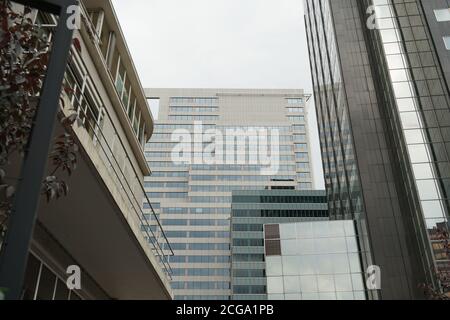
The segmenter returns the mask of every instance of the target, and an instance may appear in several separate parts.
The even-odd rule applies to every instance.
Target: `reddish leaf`
[[[73,40],[73,44],[75,48],[76,48],[79,53],[83,52],[82,51],[82,49],[80,41],[78,38],[74,38]]]

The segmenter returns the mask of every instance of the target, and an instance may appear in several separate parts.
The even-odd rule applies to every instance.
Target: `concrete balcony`
[[[32,252],[36,254],[46,263],[53,261],[62,272],[70,265],[79,265],[88,279],[91,279],[89,285],[81,296],[87,299],[107,298],[118,299],[171,299],[172,295],[169,282],[171,272],[167,257],[171,252],[167,252],[167,240],[153,211],[149,220],[144,219],[143,201],[149,203],[144,192],[142,174],[133,162],[133,154],[126,149],[126,140],[122,140],[123,134],[115,126],[107,109],[103,110],[104,114],[101,123],[94,121],[93,115],[89,116],[92,106],[88,105],[84,112],[78,107],[80,122],[73,127],[80,149],[77,168],[71,177],[65,177],[71,189],[67,197],[41,204],[39,212],[39,227],[34,238]],[[83,99],[74,95],[71,101],[68,96],[64,98],[67,108],[63,111],[67,116],[74,105],[74,99]],[[58,261],[68,261],[64,265]],[[103,296],[95,292],[103,291]],[[57,245],[59,250],[51,249]]]
[[[171,269],[167,257],[173,253],[143,187],[144,176],[150,172],[147,164],[142,162],[143,156],[142,152],[134,147],[136,140],[130,140],[129,128],[125,128],[111,101],[116,98],[116,92],[111,90],[111,83],[100,80],[94,59],[86,51],[82,54],[73,49],[65,77],[65,86],[70,88],[70,93],[65,93],[63,97],[65,107],[61,111],[66,117],[76,111],[80,120],[72,127],[80,149],[76,170],[71,177],[63,177],[70,189],[67,197],[52,201],[48,204],[42,201],[39,212],[38,222],[31,252],[47,266],[51,266],[54,273],[64,280],[64,272],[70,264],[80,266],[82,270],[82,289],[77,294],[83,299],[136,299],[141,300],[172,299],[173,295],[170,288]],[[56,130],[55,137],[63,132],[60,124]]]

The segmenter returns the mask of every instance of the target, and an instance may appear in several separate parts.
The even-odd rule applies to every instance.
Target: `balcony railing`
[[[172,271],[168,258],[174,255],[173,251],[160,222],[146,193],[143,184],[133,163],[108,109],[104,105],[96,88],[90,78],[83,61],[77,57],[77,53],[73,49],[65,76],[65,85],[70,93],[66,95],[74,109],[78,114],[83,126],[91,138],[96,149],[116,184],[121,190],[121,194],[141,227],[133,232],[143,232],[146,240],[151,245],[152,251],[169,279],[171,279]],[[151,211],[151,219],[144,211],[144,206]],[[78,73],[80,68],[86,71],[83,75]]]

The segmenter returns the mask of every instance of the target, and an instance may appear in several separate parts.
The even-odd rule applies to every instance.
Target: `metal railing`
[[[66,70],[65,81],[65,85],[69,86],[74,92],[67,95],[71,100],[72,106],[75,101],[78,106],[75,110],[79,113],[79,117],[84,119],[83,124],[86,130],[91,134],[97,150],[103,152],[106,165],[111,169],[108,171],[114,175],[121,189],[125,191],[121,195],[126,197],[141,226],[141,230],[145,235],[147,242],[152,245],[152,252],[154,253],[169,279],[172,279],[172,270],[168,258],[174,254],[167,237],[147,195],[142,181],[138,178],[137,171],[130,158],[124,144],[110,115],[108,110],[102,106],[99,111],[102,113],[95,113],[90,101],[86,96],[86,91],[82,92],[80,98],[77,97],[75,88],[71,86],[68,78],[69,74],[81,89],[84,85],[79,82],[72,69],[75,63],[73,60],[74,51],[73,50]],[[105,120],[107,120],[121,149],[123,155],[134,175],[134,180],[132,185],[137,186],[142,193],[143,199],[138,200],[129,181],[130,175],[126,175],[120,165],[117,157],[103,130],[105,125]],[[150,219],[145,218],[144,207],[145,203],[151,212],[153,224],[148,223]],[[90,119],[96,119],[103,113],[106,118],[100,123],[95,120],[93,124]],[[87,109],[82,111],[79,107],[84,103]],[[95,90],[98,97],[100,96],[96,88],[89,88]],[[82,66],[87,70],[86,65]],[[80,58],[81,63],[85,64]]]

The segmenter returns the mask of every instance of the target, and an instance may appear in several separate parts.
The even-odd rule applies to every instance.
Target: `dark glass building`
[[[300,222],[329,221],[325,191],[275,190],[260,190],[258,191],[234,191],[232,199],[231,240],[232,262],[231,282],[232,284],[232,300],[268,300],[267,287],[264,224],[282,224]]]
[[[381,268],[382,288],[372,294],[372,299],[421,299],[424,295],[418,287],[422,284],[429,284],[438,289],[442,283],[437,279],[448,270],[449,256],[445,246],[447,240],[450,182],[450,98],[449,84],[450,56],[450,1],[424,0],[305,0],[306,22],[314,90],[330,214],[331,219],[356,219],[362,253],[364,251],[363,268],[376,264]]]

